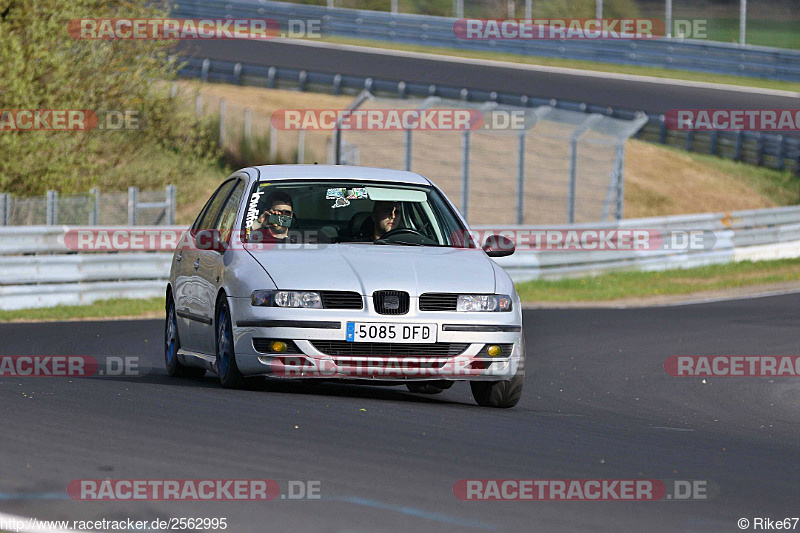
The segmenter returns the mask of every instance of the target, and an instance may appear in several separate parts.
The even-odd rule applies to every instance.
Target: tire
[[[525,374],[524,367],[526,358],[525,353],[524,332],[521,344],[522,355],[516,373],[510,380],[498,381],[473,381],[469,383],[475,400],[477,404],[483,407],[510,408],[517,405],[521,397]]]
[[[236,363],[234,348],[230,313],[228,305],[223,299],[217,313],[216,352],[216,360],[214,366],[216,372],[220,380],[221,385],[226,388],[244,388],[247,382],[244,377],[240,372]]]
[[[410,392],[414,393],[434,395],[432,394],[438,394],[451,387],[453,382],[449,381],[441,381],[437,382],[411,382],[406,384],[406,386]]]
[[[201,378],[206,374],[206,369],[185,366],[179,362],[177,353],[180,348],[180,341],[177,326],[177,319],[174,302],[170,295],[167,302],[165,326],[165,364],[168,374],[173,377],[178,377]]]

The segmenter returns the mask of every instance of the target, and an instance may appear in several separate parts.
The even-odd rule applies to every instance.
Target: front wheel
[[[526,359],[524,337],[520,345],[521,352],[521,357],[515,374],[510,380],[498,381],[473,381],[469,383],[475,400],[479,405],[485,407],[510,408],[517,405],[521,397],[525,373],[524,367]]]
[[[230,388],[242,388],[245,384],[245,378],[240,372],[236,363],[230,313],[227,302],[223,302],[220,307],[217,315],[216,354],[215,369],[218,376],[223,387]]]
[[[206,370],[201,368],[190,367],[183,365],[179,362],[177,354],[180,347],[180,341],[178,333],[176,312],[173,299],[169,296],[167,304],[165,328],[165,365],[169,375],[175,377],[185,377],[200,378],[205,375]]]

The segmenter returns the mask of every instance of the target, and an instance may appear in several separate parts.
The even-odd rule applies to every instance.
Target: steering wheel
[[[427,237],[423,234],[418,231],[411,228],[396,228],[389,231],[380,237],[380,239],[385,239],[397,235],[405,234],[409,234],[419,236],[427,239]]]

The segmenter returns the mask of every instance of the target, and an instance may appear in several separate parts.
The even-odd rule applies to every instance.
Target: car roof
[[[430,185],[431,181],[420,175],[412,172],[399,170],[358,166],[340,165],[264,165],[252,167],[258,171],[260,180],[279,180],[302,179],[329,180],[334,181],[342,179]]]

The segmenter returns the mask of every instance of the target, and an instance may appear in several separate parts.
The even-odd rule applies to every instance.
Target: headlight
[[[512,306],[510,296],[506,295],[459,295],[457,302],[457,311],[462,312],[487,312],[510,311]]]
[[[284,307],[297,308],[322,308],[322,301],[319,293],[311,291],[291,291],[279,290],[275,291],[267,290],[256,290],[251,295],[251,306],[258,306]]]

